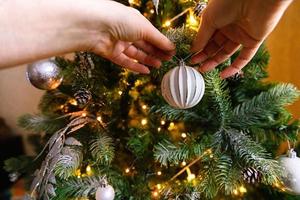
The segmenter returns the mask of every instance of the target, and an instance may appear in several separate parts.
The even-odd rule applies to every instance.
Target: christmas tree
[[[205,6],[205,2],[164,0],[158,7],[159,1],[130,0],[129,4],[138,9],[176,44],[177,53],[172,61],[164,62],[162,68],[153,70],[150,75],[144,76],[127,71],[96,55],[86,52],[77,52],[73,60],[58,56],[54,61],[47,61],[60,68],[62,78],[57,78],[46,93],[42,98],[39,107],[41,112],[36,115],[25,115],[20,120],[20,125],[26,129],[38,133],[35,138],[37,154],[35,157],[24,156],[7,160],[5,169],[15,175],[29,179],[28,199],[94,199],[101,200],[118,199],[122,200],[159,199],[298,199],[296,195],[290,195],[287,190],[294,192],[286,183],[285,169],[275,156],[280,143],[287,141],[296,142],[299,129],[299,121],[294,119],[285,107],[295,101],[300,93],[292,84],[269,83],[263,80],[267,77],[266,67],[270,56],[263,45],[249,64],[235,77],[223,80],[219,76],[219,71],[229,65],[236,58],[238,52],[215,70],[203,75],[205,82],[205,92],[202,100],[195,107],[187,109],[177,109],[167,104],[162,96],[160,87],[164,74],[184,61],[189,66],[190,47],[201,19],[197,18]]]

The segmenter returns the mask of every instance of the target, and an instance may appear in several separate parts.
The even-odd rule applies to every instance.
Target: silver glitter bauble
[[[100,187],[97,189],[95,198],[97,199],[95,200],[113,200],[115,196],[115,192],[112,186],[110,185],[105,185],[107,186]]]
[[[42,60],[28,65],[26,74],[28,79],[31,83],[34,86],[39,89],[46,90],[52,90],[57,88],[61,83],[63,79],[61,75],[61,69],[56,65],[54,61],[50,60]]]

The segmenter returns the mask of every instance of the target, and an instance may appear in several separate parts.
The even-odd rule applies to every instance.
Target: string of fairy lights
[[[172,182],[176,180],[182,174],[186,173],[186,181],[190,183],[195,184],[202,179],[192,172],[191,167],[198,162],[205,156],[213,160],[214,156],[212,149],[207,149],[200,156],[189,162],[187,161],[183,161],[178,165],[181,169],[180,171],[167,181],[160,183],[156,183],[152,190],[152,195],[153,199],[159,199],[160,195],[164,188]],[[172,28],[172,24],[178,19],[185,16],[186,21],[185,26],[192,29],[197,30],[201,22],[201,18],[195,17],[193,12],[193,8],[188,8],[183,11],[175,16],[169,19],[165,19],[162,24],[165,29]],[[176,123],[172,121],[169,122],[164,119],[161,119],[157,131],[159,133],[166,129],[170,132],[177,132],[182,140],[188,139],[189,134],[182,130],[182,123]],[[77,178],[81,178],[94,175],[94,173],[91,165],[86,165],[85,170],[79,169],[76,170],[75,175]],[[244,185],[241,185],[232,191],[232,194],[238,197],[242,197],[248,191]],[[134,163],[128,164],[124,169],[124,175],[132,175],[134,168],[135,170]],[[148,123],[148,119],[145,114],[139,121],[141,127],[147,127]],[[140,0],[129,0],[129,4],[132,6],[140,6],[141,4]],[[144,103],[140,103],[141,110],[147,113],[149,109],[148,105]],[[148,8],[149,13],[142,13],[147,17],[154,14],[155,12],[152,4],[149,10]],[[280,181],[273,186],[283,191],[285,190],[283,185]],[[163,175],[162,169],[158,169],[152,174],[159,177]],[[68,106],[64,105],[60,105],[59,109],[66,113],[68,112]],[[93,116],[99,123],[104,124],[101,115],[96,115],[98,116]],[[75,99],[71,99],[67,103],[75,106],[79,105]],[[136,80],[134,86],[136,88],[140,86],[144,83],[140,80]],[[119,97],[123,95],[123,90],[118,90],[114,92]],[[90,115],[87,110],[83,110],[81,115],[85,117]],[[132,94],[136,96],[139,94],[137,92]]]

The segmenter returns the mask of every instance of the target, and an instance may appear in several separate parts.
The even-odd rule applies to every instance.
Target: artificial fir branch
[[[76,177],[68,179],[67,181],[60,181],[57,183],[60,187],[59,188],[56,192],[57,196],[52,199],[55,200],[61,200],[72,199],[78,197],[82,197],[82,198],[86,197],[90,197],[94,196],[97,189],[102,183],[107,178],[97,176],[94,176],[90,177],[86,177],[78,179]]]
[[[206,94],[210,97],[210,99],[216,110],[215,114],[217,114],[217,116],[216,117],[220,124],[220,127],[225,127],[229,121],[231,117],[231,104],[229,96],[229,91],[226,87],[226,81],[222,80],[219,76],[219,71],[217,70],[213,70],[215,71],[210,72],[205,75],[206,90]]]
[[[254,141],[248,136],[242,132],[232,129],[230,130],[225,130],[223,133],[224,141],[227,141],[227,143],[223,143],[223,148],[224,148],[232,152],[234,156],[234,159],[238,160],[242,166],[255,167],[253,168],[260,170],[264,174],[263,178],[263,182],[269,185],[276,183],[281,178],[282,172],[282,168],[277,161],[272,159],[270,153],[266,152],[266,150],[260,145]]]
[[[231,123],[232,126],[241,129],[247,129],[251,127],[267,127],[275,123],[278,117],[283,110],[283,107],[288,105],[295,101],[299,96],[299,92],[293,85],[289,84],[279,84],[265,92],[261,93],[250,100],[246,101],[234,108]]]
[[[27,130],[38,132],[43,132],[41,131],[50,132],[55,132],[65,124],[65,120],[62,118],[56,118],[58,117],[57,115],[50,117],[51,116],[41,115],[33,115],[27,114],[19,118],[18,123],[18,125],[22,127]]]
[[[168,105],[161,105],[157,106],[154,106],[152,107],[150,112],[153,112],[159,114],[166,119],[171,121],[176,120],[189,122],[193,122],[201,120],[205,120],[203,118],[196,113],[192,111],[187,110],[183,110],[175,109]]]
[[[81,152],[79,147],[64,147],[62,150],[62,152],[54,168],[54,174],[60,178],[61,179],[67,179],[75,174],[76,171],[80,165],[82,161],[83,157],[82,152]]]
[[[94,160],[98,163],[100,164],[107,165],[111,163],[114,158],[114,147],[112,138],[102,133],[95,139],[91,141],[89,150],[90,150]]]

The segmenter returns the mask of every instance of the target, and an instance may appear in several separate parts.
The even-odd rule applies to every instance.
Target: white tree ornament
[[[297,156],[296,152],[292,149],[290,149],[287,154],[286,156],[281,156],[279,159],[279,161],[281,165],[284,169],[285,176],[283,179],[283,181],[289,192],[293,193],[294,194],[300,195],[300,158],[298,157]]]
[[[162,95],[169,105],[175,108],[180,109],[187,109],[192,107],[198,104],[202,98],[204,94],[205,88],[205,83],[203,78],[201,74],[195,69],[191,67],[186,66],[184,62],[181,62],[180,65],[172,69],[164,75],[161,85]]]

